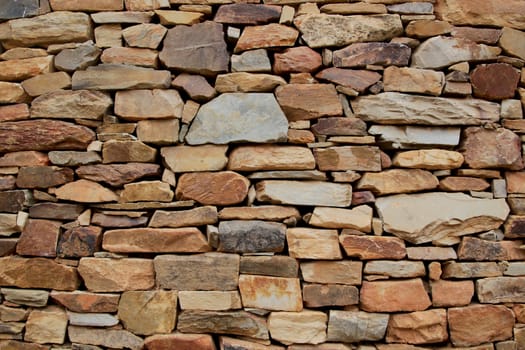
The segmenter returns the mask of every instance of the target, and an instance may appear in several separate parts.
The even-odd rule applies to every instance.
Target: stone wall
[[[341,3],[295,0],[251,0],[236,3],[226,0],[4,0],[0,4],[0,350],[97,349],[288,350],[415,350],[420,349],[525,350],[525,176],[522,146],[525,130],[525,2],[521,0],[427,0],[370,0]]]

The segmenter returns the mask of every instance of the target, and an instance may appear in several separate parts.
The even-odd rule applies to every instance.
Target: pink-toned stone
[[[454,27],[451,32],[452,36],[464,38],[472,41],[478,43],[493,45],[497,43],[502,33],[502,29],[488,28],[466,27]]]
[[[411,50],[407,45],[396,43],[391,43],[374,42],[370,43],[356,43],[339,50],[333,52],[333,63],[335,67],[364,67],[367,65],[378,65],[387,66],[391,65],[400,66],[407,66],[410,60]]]
[[[60,232],[60,227],[61,223],[57,221],[34,219],[30,219],[23,230],[17,245],[17,254],[22,255],[50,257],[56,257],[56,248]]]
[[[430,299],[424,287],[422,279],[413,279],[397,281],[389,281],[363,282],[360,293],[361,309],[370,312],[389,312],[412,311],[422,311],[427,309],[431,304]]]
[[[77,168],[76,173],[80,178],[90,180],[96,182],[105,182],[112,186],[118,187],[124,184],[132,182],[146,176],[156,176],[160,175],[160,166],[156,164],[144,163],[135,163],[131,162],[126,164],[101,164],[81,166]]]
[[[506,99],[514,97],[520,77],[520,72],[509,64],[503,63],[495,63],[493,64],[479,65],[470,73],[470,81],[473,87],[474,96],[490,100],[497,100]]]
[[[30,112],[27,104],[21,103],[12,105],[0,106],[0,119],[2,122],[9,121],[14,121],[26,119],[30,116]],[[13,84],[11,83],[4,83],[7,84]],[[1,84],[0,87],[1,90]],[[10,101],[5,101],[8,102]]]
[[[306,46],[301,46],[284,50],[282,53],[276,53],[274,56],[273,72],[280,75],[289,73],[314,72],[322,66],[322,58],[320,54]]]
[[[44,166],[49,164],[49,159],[47,154],[41,152],[33,151],[18,151],[4,154],[0,159],[0,166],[5,167],[21,167]]]
[[[103,63],[110,64],[126,64],[139,66],[146,67],[156,68],[158,64],[157,62],[158,52],[154,50],[143,48],[114,47],[112,47],[103,51],[103,52],[100,58]]]
[[[431,288],[432,302],[434,307],[444,307],[465,306],[470,304],[474,293],[474,284],[471,280],[463,281],[457,281],[439,280],[431,283]]]
[[[368,88],[376,83],[381,79],[381,75],[375,72],[364,70],[352,70],[333,67],[322,70],[316,76],[317,79],[324,80],[340,85],[351,88],[362,93]]]
[[[55,194],[60,199],[86,203],[93,203],[114,201],[118,201],[118,196],[112,191],[95,182],[81,179],[74,182],[67,183],[56,190]]]
[[[342,146],[340,147],[318,148],[314,150],[314,154],[318,166],[320,170],[325,171],[329,170],[334,171],[348,170],[361,171],[381,171],[381,162],[379,148],[366,146]]]
[[[357,257],[362,260],[383,259],[389,259],[396,260],[403,259],[406,255],[406,250],[404,241],[396,237],[383,237],[365,236],[342,234],[339,239],[342,246],[348,256],[353,257]]]
[[[53,56],[47,56],[43,57],[39,57],[16,60],[0,61],[0,79],[3,81],[20,81],[31,78],[40,74],[48,73],[53,71]]]
[[[176,191],[176,198],[179,200],[192,199],[204,205],[229,205],[241,203],[247,195],[250,183],[249,180],[241,175],[231,171],[211,173],[213,172],[190,173],[183,174],[179,179]]]
[[[73,312],[84,313],[113,313],[117,311],[118,307],[118,302],[120,298],[120,294],[95,293],[80,291],[68,292],[52,291],[50,294],[51,299]]]
[[[243,51],[261,48],[280,47],[288,47],[293,46],[299,34],[297,30],[288,26],[275,23],[258,26],[247,26],[243,31],[234,49],[234,53],[238,53]]]
[[[421,311],[405,314],[398,314],[392,315],[389,321],[386,337],[386,341],[390,343],[426,344],[441,343],[448,340],[447,321],[447,313],[445,309],[433,309],[426,311]]]
[[[237,3],[235,4],[229,4],[220,6],[214,18],[215,22],[228,24],[241,25],[250,25],[265,24],[271,22],[276,22],[279,20],[281,13],[281,7],[273,5],[265,5],[246,3]]]
[[[239,288],[244,308],[247,307],[278,311],[293,311],[297,312],[302,310],[303,306],[301,289],[299,279],[295,278],[287,278],[250,275],[239,275]]]
[[[216,348],[212,336],[208,334],[195,334],[175,333],[170,334],[158,334],[146,338],[144,343],[147,350],[168,350],[172,349],[183,350],[216,350]]]
[[[525,172],[505,172],[505,178],[507,186],[507,192],[512,194],[517,193],[525,193]]]
[[[182,73],[173,80],[171,86],[181,89],[187,93],[191,99],[201,103],[207,102],[216,96],[217,92],[208,82],[203,76],[199,75],[194,75]]]
[[[289,121],[293,121],[309,119],[314,119],[325,116],[338,116],[342,115],[342,107],[333,84],[289,84],[277,88],[276,95],[278,101]]]
[[[321,261],[303,262],[300,266],[302,276],[304,281],[313,283],[332,284],[357,285],[361,284],[362,278],[362,269],[363,263],[359,261],[352,261],[344,260],[342,261]]]

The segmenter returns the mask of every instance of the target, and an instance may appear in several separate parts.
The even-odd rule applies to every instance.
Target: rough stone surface
[[[400,152],[396,154],[392,161],[394,166],[409,168],[416,168],[432,170],[444,170],[460,168],[464,161],[464,158],[462,154],[458,152],[438,149],[430,149],[428,150],[420,150]]]
[[[81,179],[74,182],[71,182],[64,185],[57,189],[56,194],[58,198],[77,202],[88,203],[95,203],[102,202],[117,201],[118,199],[117,195],[110,190],[95,182]]]
[[[144,342],[145,347],[150,350],[166,350],[174,348],[185,350],[195,349],[202,350],[215,350],[216,348],[211,335],[203,334],[193,334],[174,333],[170,334],[160,334],[147,337]]]
[[[299,279],[295,278],[270,277],[266,276],[245,275],[239,275],[239,288],[244,307],[248,307],[278,311],[292,311],[297,312],[303,309],[301,289]]]
[[[278,86],[286,84],[285,80],[279,76],[267,74],[256,74],[244,72],[235,72],[237,73],[222,74],[217,77],[215,87],[218,93],[249,92],[271,92]],[[215,90],[212,91],[215,95]]]
[[[372,228],[372,208],[366,205],[362,205],[352,208],[354,209],[345,209],[316,207],[313,212],[309,222],[309,225],[326,228],[342,228],[355,229],[364,232],[371,232]]]
[[[222,252],[239,253],[282,252],[284,248],[286,228],[284,224],[271,222],[240,220],[224,221],[220,222],[218,230],[218,245],[217,250]]]
[[[489,303],[493,304],[502,303],[523,303],[525,299],[524,295],[525,283],[525,277],[495,277],[491,278],[480,279],[476,281],[476,293],[481,303]]]
[[[310,262],[305,262],[301,263],[301,271],[304,281],[315,283],[335,284],[358,285],[361,283],[361,279],[362,262],[356,261],[314,261]]]
[[[361,289],[361,309],[371,312],[389,312],[412,311],[422,311],[427,309],[431,304],[430,298],[425,290],[422,280],[418,278],[399,281],[395,281],[363,282]]]
[[[457,281],[439,280],[431,283],[431,293],[433,306],[438,307],[466,306],[470,303],[474,294],[474,285],[472,281]]]
[[[115,113],[123,119],[135,121],[137,120],[157,118],[179,118],[182,116],[183,102],[179,94],[176,90],[159,90],[161,89],[147,90],[140,89],[138,90],[120,91],[116,93],[115,102]]]
[[[139,350],[143,348],[143,339],[126,330],[97,328],[91,327],[69,326],[67,330],[70,341],[76,343],[107,347],[110,348],[128,348],[134,350]]]
[[[290,48],[280,53],[276,53],[274,56],[273,70],[275,74],[298,73],[305,72],[313,72],[320,68],[322,64],[322,58],[320,54],[306,46]]]
[[[216,224],[218,220],[217,208],[212,206],[206,206],[188,210],[176,211],[167,211],[157,210],[153,215],[149,224],[150,227],[171,227],[175,228],[208,225]]]
[[[29,316],[26,325],[26,330],[24,340],[42,344],[50,343],[59,344],[63,344],[65,337],[68,320],[66,312],[61,308],[54,306],[50,306],[40,310],[33,310]]]
[[[69,72],[73,72],[79,69],[85,69],[89,66],[94,65],[97,61],[102,51],[97,47],[93,45],[81,45],[77,47],[72,49],[65,49],[59,52],[55,57],[54,61],[55,67],[59,70]]]
[[[73,181],[74,173],[72,169],[52,166],[39,166],[35,167],[24,167],[20,168],[17,176],[16,183],[18,188],[42,188],[53,187],[65,184],[65,183]]]
[[[339,147],[320,148],[314,150],[314,154],[317,163],[320,170],[325,171],[329,170],[332,171],[350,170],[359,171],[381,171],[380,149],[376,147],[362,146],[341,146]]]
[[[117,311],[118,307],[118,302],[120,298],[119,294],[98,293],[82,292],[84,291],[66,292],[52,291],[50,297],[55,301],[69,310],[74,312],[81,313],[87,312],[90,313],[112,313]]]
[[[213,20],[220,23],[233,24],[246,24],[248,25],[265,24],[279,19],[281,13],[281,9],[279,6],[271,5],[256,5],[237,3],[239,4],[229,4],[220,6]]]
[[[366,136],[366,124],[361,120],[357,118],[337,117],[332,117],[328,118],[322,118],[318,119],[316,124],[312,125],[311,129],[315,135],[319,135],[342,136]]]
[[[323,70],[316,75],[316,78],[334,83],[343,86],[351,88],[361,93],[376,83],[381,79],[381,75],[377,73],[364,70],[349,70],[340,68],[332,67]]]
[[[296,259],[286,256],[273,255],[275,256],[242,256],[240,262],[240,273],[255,275],[261,275],[279,277],[286,277],[290,278],[298,276],[298,271],[299,265]]]
[[[506,52],[512,55],[512,56],[516,56],[522,59],[525,59],[525,47],[521,43],[525,35],[522,31],[514,29],[508,27],[504,27],[501,32],[501,37],[499,37],[499,44],[503,49]]]
[[[315,168],[315,161],[311,151],[307,148],[296,146],[292,146],[284,147],[275,145],[265,145],[263,146],[241,146],[234,149],[229,155],[228,169],[236,171],[278,170],[296,170],[311,169]]]
[[[18,242],[16,250],[19,255],[50,257],[55,257],[57,244],[60,233],[60,222],[50,220],[30,219],[23,229]]]
[[[448,339],[447,324],[447,313],[445,309],[434,309],[432,310],[415,312],[407,314],[400,314],[392,315],[388,326],[386,338],[388,342],[415,344],[427,344],[444,342]]]
[[[111,140],[104,143],[102,151],[103,163],[113,163],[130,162],[149,163],[154,162],[158,151],[155,148],[151,147],[140,141],[127,141]]]
[[[307,284],[303,286],[303,302],[306,307],[342,306],[355,305],[359,303],[359,292],[357,287],[353,286],[334,284],[322,285],[324,284]]]
[[[335,89],[333,85],[329,84],[290,84],[276,88],[276,96],[280,106],[284,112],[289,121],[316,119],[320,117],[331,116],[338,116],[342,115],[342,108]]]
[[[364,174],[357,185],[357,189],[362,190],[370,190],[378,195],[382,195],[398,193],[405,193],[416,192],[435,189],[439,184],[438,178],[428,171],[419,169],[392,169],[377,173],[368,172]]]
[[[364,274],[372,275],[387,276],[393,278],[408,278],[421,277],[426,275],[425,267],[423,263],[418,261],[389,261],[381,260],[379,261],[371,261],[366,263],[364,270]]]
[[[247,26],[243,31],[234,49],[234,53],[238,53],[243,51],[255,49],[277,47],[286,47],[293,46],[299,34],[299,33],[296,29],[280,24],[273,23],[271,24],[256,26]]]
[[[353,235],[344,235],[340,235],[340,242],[347,255],[351,257],[357,257],[362,260],[381,259],[391,259],[396,260],[403,259],[406,255],[406,248],[403,240],[396,237],[373,237]]]
[[[443,73],[432,70],[411,68],[400,68],[393,66],[389,66],[384,73],[384,91],[389,91],[411,93],[418,93],[436,96],[440,95],[444,86],[445,81],[445,77]]]
[[[349,342],[374,341],[381,339],[385,336],[390,315],[382,313],[371,313],[359,311],[347,311],[331,310],[328,325],[328,332],[327,336],[329,341],[342,342]]]
[[[272,312],[268,319],[268,327],[271,337],[284,344],[300,343],[313,344],[318,344],[326,341],[326,331],[327,315],[323,312],[307,310],[299,312]]]
[[[183,174],[179,179],[176,191],[176,198],[179,200],[191,199],[205,205],[226,205],[237,204],[243,201],[247,194],[249,187],[249,180],[237,173],[229,171],[213,173],[212,172],[190,173]]]
[[[119,186],[147,176],[151,176],[158,175],[160,171],[160,166],[156,164],[140,163],[134,163],[132,162],[127,164],[117,164],[103,165],[101,164],[80,166],[76,170],[76,174],[81,178],[86,179],[91,181],[104,182],[112,186]]]
[[[328,230],[304,228],[291,228],[286,231],[286,237],[289,253],[290,256],[298,259],[319,259],[334,260],[341,259],[342,257],[339,246],[338,234],[336,230]]]

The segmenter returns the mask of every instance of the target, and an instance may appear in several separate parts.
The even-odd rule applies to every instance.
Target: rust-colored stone
[[[447,313],[445,309],[432,309],[434,310],[421,311],[405,314],[398,314],[392,315],[389,321],[386,337],[386,341],[390,343],[426,344],[439,343],[448,340],[447,323]]]
[[[273,73],[281,75],[291,73],[310,73],[315,71],[322,66],[322,58],[320,54],[306,46],[301,46],[284,50],[282,53],[276,53],[274,56]]]
[[[16,250],[19,255],[50,257],[56,257],[56,248],[60,232],[60,227],[61,223],[57,221],[34,219],[30,219],[24,228],[20,237]]]
[[[291,27],[275,23],[258,26],[247,26],[243,31],[234,49],[234,53],[260,48],[279,47],[286,47],[293,46],[299,34],[297,30]]]
[[[381,78],[381,75],[375,72],[364,70],[354,70],[332,67],[323,70],[316,75],[316,79],[325,80],[340,85],[351,88],[361,93],[371,86],[378,82]]]
[[[327,116],[342,116],[342,107],[334,86],[330,84],[289,84],[276,88],[276,94],[277,100],[289,121],[307,120]]]
[[[391,281],[363,282],[360,294],[361,309],[371,312],[389,312],[412,311],[422,311],[427,309],[431,304],[430,298],[425,290],[422,279],[414,279],[395,281]]]
[[[292,311],[297,312],[301,311],[303,307],[301,289],[299,279],[295,278],[287,278],[250,275],[240,275],[239,280],[239,287],[244,307],[250,307],[278,311]]]
[[[503,63],[493,63],[495,64],[480,65],[473,70],[470,75],[470,81],[473,88],[474,96],[491,100],[497,100],[506,99],[514,97],[520,78],[520,72],[509,64]]]
[[[438,307],[443,307],[464,306],[469,305],[474,294],[474,283],[471,281],[457,281],[439,280],[431,283],[431,291],[433,306]]]
[[[351,257],[357,257],[362,260],[383,259],[391,259],[396,260],[403,259],[406,255],[406,250],[404,241],[396,237],[385,237],[363,236],[342,234],[344,235],[340,235],[340,242],[347,255]]]
[[[448,176],[448,177],[441,179],[439,183],[439,189],[446,191],[458,191],[462,192],[467,191],[481,191],[485,190],[490,187],[490,183],[483,179],[474,177],[452,176]]]
[[[74,258],[92,256],[100,247],[102,228],[95,226],[80,226],[67,230],[62,234],[58,243],[57,252],[59,257]]]
[[[20,103],[12,105],[0,106],[0,121],[4,122],[9,121],[14,121],[26,119],[30,116],[28,105],[24,103]],[[0,89],[1,92],[1,86]]]
[[[51,166],[38,166],[36,167],[22,167],[19,171],[16,183],[19,188],[43,188],[54,187],[73,181],[74,173],[72,169],[68,168],[62,168]]]
[[[251,25],[264,24],[278,21],[281,13],[281,6],[244,3],[237,3],[235,4],[231,4],[223,5],[219,7],[213,21],[221,23],[240,25],[240,24]]]
[[[145,339],[145,347],[149,350],[169,350],[173,349],[182,350],[216,350],[216,348],[211,335],[207,334],[193,334],[174,333],[170,334],[159,334],[151,336]]]
[[[84,313],[113,313],[117,311],[118,307],[118,303],[120,296],[119,294],[98,293],[94,293],[82,291],[67,292],[53,291],[50,294],[51,299],[73,312]]]

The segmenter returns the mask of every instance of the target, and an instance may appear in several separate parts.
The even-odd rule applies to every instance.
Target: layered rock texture
[[[103,349],[168,350],[525,350],[525,163],[523,158],[525,87],[525,4],[524,0],[369,0],[340,2],[327,0],[0,0],[0,350],[99,350]]]

